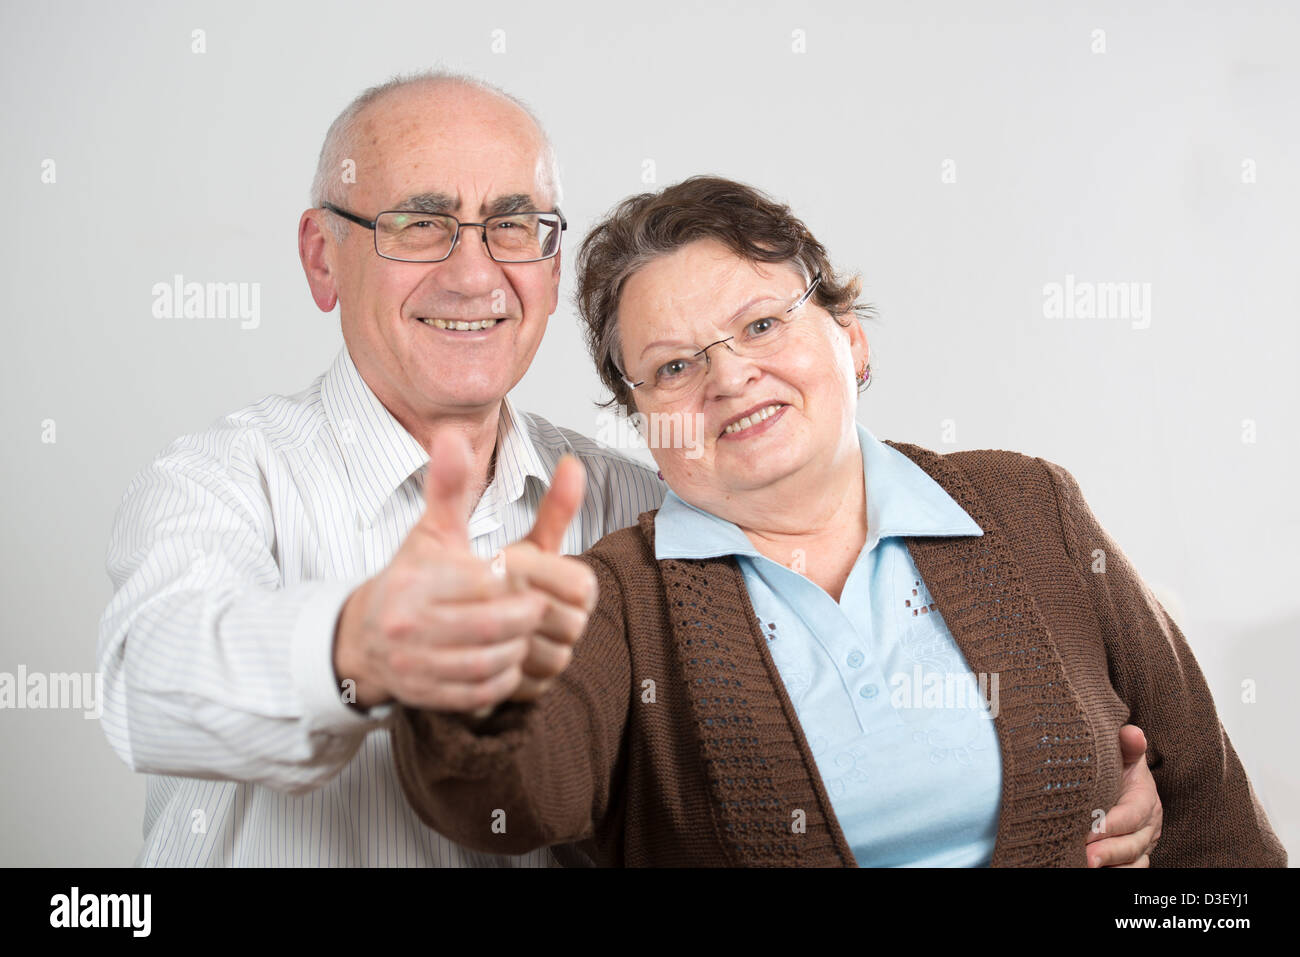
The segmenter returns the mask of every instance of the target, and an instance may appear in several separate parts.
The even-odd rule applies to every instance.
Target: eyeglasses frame
[[[822,280],[822,272],[818,271],[802,295],[782,314],[787,315],[799,309],[806,303]],[[706,360],[706,376],[711,363],[707,351],[716,345],[725,343],[735,338],[733,335],[715,341],[703,347],[691,356],[692,359],[704,354]],[[618,370],[623,383],[634,390],[649,380],[642,380],[636,383],[631,382],[622,371]],[[735,350],[727,346],[728,351],[735,355]]]
[[[358,225],[371,230],[374,234],[374,246],[377,255],[390,261],[413,263],[436,263],[446,261],[454,252],[458,244],[461,228],[468,227],[480,227],[485,251],[493,261],[506,265],[525,264],[545,261],[553,258],[560,253],[563,232],[567,230],[567,221],[558,208],[549,211],[527,210],[490,216],[484,222],[462,222],[451,214],[405,209],[383,210],[372,221],[327,202],[320,207]],[[401,213],[411,215],[441,216],[456,222],[456,231],[446,254],[438,259],[428,260],[399,259],[379,252],[377,226],[379,218],[388,213]],[[528,214],[554,215],[559,217],[561,238],[555,251],[550,255],[528,260],[500,260],[493,255],[487,236],[487,226],[494,220]]]

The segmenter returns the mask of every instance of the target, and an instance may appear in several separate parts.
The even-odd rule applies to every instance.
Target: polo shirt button
[[[871,699],[877,696],[878,692],[878,687],[874,684],[868,684],[860,688],[859,695],[866,699]]]
[[[864,657],[863,653],[857,650],[853,650],[847,657],[847,662],[850,667],[856,668],[861,666],[864,661]]]

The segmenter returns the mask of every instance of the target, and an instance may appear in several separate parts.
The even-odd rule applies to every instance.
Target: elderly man
[[[103,725],[113,747],[132,769],[149,773],[142,865],[548,865],[555,861],[546,851],[515,859],[469,852],[427,829],[406,806],[392,768],[384,720],[395,703],[468,713],[538,696],[564,667],[595,598],[590,573],[570,556],[660,504],[663,487],[647,468],[512,406],[506,394],[524,376],[557,303],[564,223],[553,150],[534,116],[507,94],[465,76],[425,74],[370,89],[345,109],[326,134],[310,208],[299,221],[299,252],[315,303],[326,312],[338,304],[345,346],[330,369],[297,395],[268,397],[170,445],[127,489],[113,531],[107,565],[117,590],[100,624],[99,657],[107,690]],[[1159,831],[1160,812],[1138,731],[1128,729],[1129,787],[1091,850],[1098,864],[1141,862]]]

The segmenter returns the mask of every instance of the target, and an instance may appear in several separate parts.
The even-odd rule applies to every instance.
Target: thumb
[[[444,428],[435,434],[430,444],[430,458],[425,484],[425,509],[418,526],[445,546],[459,546],[469,552],[468,517],[470,510],[469,466],[470,451],[464,437],[454,430]]]
[[[1134,725],[1125,725],[1120,729],[1119,736],[1123,763],[1126,768],[1140,760],[1144,757],[1147,747],[1145,736],[1141,729]]]
[[[550,487],[540,504],[533,528],[524,540],[531,542],[541,550],[558,554],[563,543],[563,536],[582,504],[585,486],[585,470],[579,460],[571,455],[565,455],[557,465]]]

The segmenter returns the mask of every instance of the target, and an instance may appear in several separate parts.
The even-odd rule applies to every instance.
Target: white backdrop
[[[327,367],[341,343],[337,316],[316,311],[297,260],[295,234],[326,126],[353,95],[397,72],[437,65],[476,73],[528,100],[548,126],[561,157],[572,250],[595,218],[624,196],[706,171],[748,181],[791,203],[843,267],[861,271],[881,319],[868,325],[874,380],[859,417],[877,435],[936,448],[1011,448],[1057,461],[1076,475],[1093,509],[1177,618],[1205,671],[1221,715],[1284,845],[1300,848],[1300,774],[1294,760],[1299,611],[1296,476],[1300,126],[1300,14],[1287,2],[1070,5],[1008,2],[907,4],[770,2],[668,4],[325,2],[305,3],[6,3],[0,15],[5,220],[0,239],[7,346],[2,388],[4,536],[0,672],[93,672],[97,622],[111,594],[103,562],[113,513],[130,478],[173,438],[272,392],[296,393]],[[0,864],[130,864],[141,844],[144,784],[115,757],[96,722],[73,710],[0,710]],[[556,423],[594,434],[601,391],[577,330],[566,268],[563,300],[516,402]],[[152,287],[179,274],[187,281],[259,283],[259,320],[156,318]],[[1108,316],[1057,315],[1050,284],[1075,293],[1121,283],[1140,295]]]

